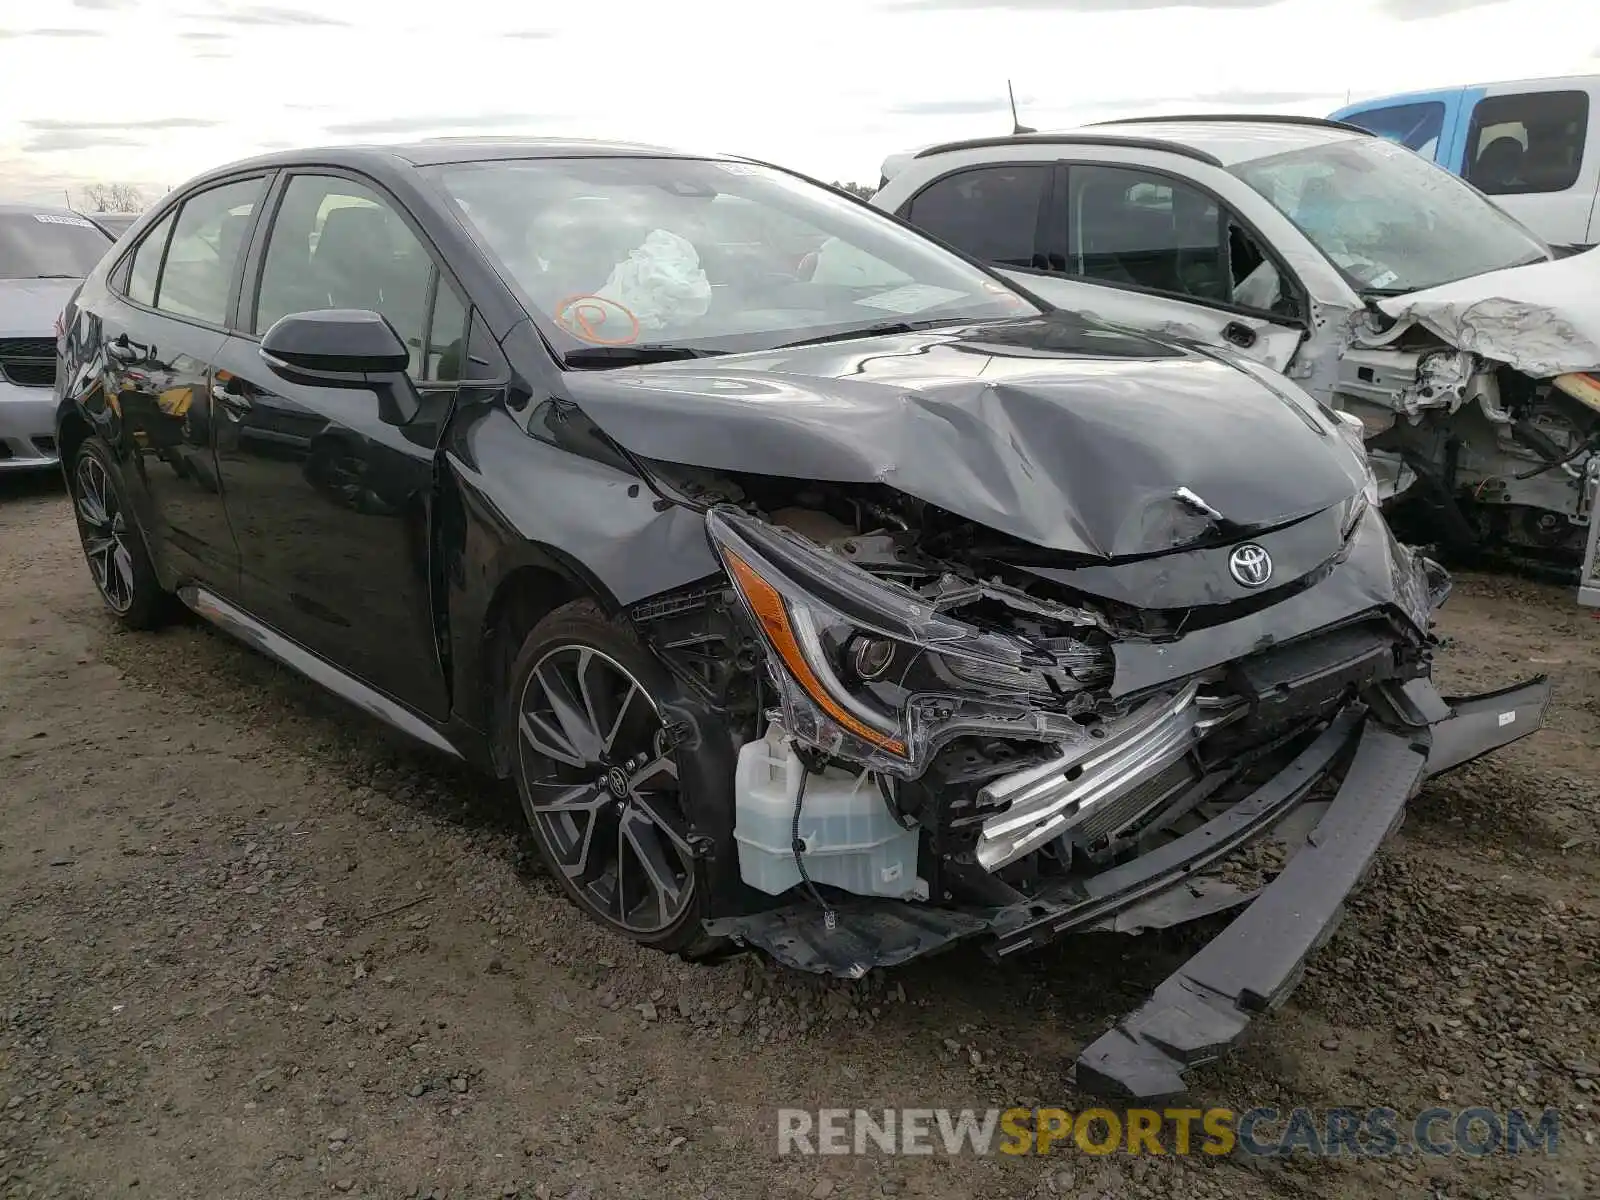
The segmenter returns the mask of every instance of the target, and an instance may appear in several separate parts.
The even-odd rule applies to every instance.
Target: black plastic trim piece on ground
[[[1541,727],[1553,689],[1547,677],[1542,675],[1523,683],[1495,691],[1461,698],[1444,698],[1451,715],[1434,724],[1427,773],[1430,778],[1444,773],[1525,736]]]
[[[1345,778],[1328,810],[1281,873],[1236,920],[1156,989],[1148,1001],[1084,1050],[1076,1062],[1077,1086],[1093,1094],[1152,1101],[1183,1094],[1185,1071],[1216,1059],[1243,1035],[1252,1016],[1277,1008],[1295,987],[1311,954],[1331,935],[1342,914],[1344,900],[1369,869],[1382,843],[1401,820],[1406,802],[1421,786],[1427,763],[1427,739],[1407,737],[1368,720]]]

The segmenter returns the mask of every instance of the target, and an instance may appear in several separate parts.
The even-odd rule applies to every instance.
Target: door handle
[[[211,388],[212,399],[233,418],[237,419],[252,409],[252,403],[244,393],[243,384],[238,376],[230,376],[226,382],[220,383],[214,382]]]
[[[1256,331],[1249,326],[1237,321],[1231,321],[1222,328],[1221,335],[1228,343],[1239,348],[1246,349],[1254,345],[1257,339]]]
[[[106,344],[106,351],[109,358],[126,365],[136,362],[141,358],[141,352],[129,343],[125,334]]]

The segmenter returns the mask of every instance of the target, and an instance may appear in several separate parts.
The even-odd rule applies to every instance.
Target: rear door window
[[[1043,269],[1047,267],[1041,235],[1047,221],[1053,166],[1045,163],[1015,163],[961,170],[936,180],[917,194],[901,214],[922,230],[981,261],[1002,266]]]
[[[1464,175],[1485,194],[1500,195],[1560,192],[1573,186],[1580,175],[1589,120],[1589,98],[1586,92],[1573,90],[1520,93],[1488,97],[1479,102],[1473,114],[1467,142]]]
[[[234,274],[242,256],[255,207],[264,192],[265,180],[257,178],[229,183],[203,191],[186,200],[177,215],[156,290],[155,307],[161,311],[219,326],[226,324]]]

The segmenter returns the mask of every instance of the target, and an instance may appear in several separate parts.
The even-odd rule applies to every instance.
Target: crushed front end
[[[1376,301],[1353,315],[1338,353],[1333,403],[1363,420],[1379,474],[1396,479],[1391,517],[1406,536],[1567,576],[1583,561],[1590,538],[1600,478],[1600,323],[1594,300],[1600,253],[1594,252],[1503,270]]]
[[[1431,686],[1431,615],[1450,590],[1444,571],[1396,542],[1368,494],[1279,527],[1240,534],[1219,526],[1168,551],[1110,563],[1044,551],[881,488],[745,481],[713,485],[705,521],[726,572],[725,589],[635,617],[670,660],[673,646],[700,645],[718,618],[734,629],[718,658],[755,667],[731,719],[743,727],[733,829],[745,899],[708,922],[708,931],[762,948],[795,969],[852,977],[972,938],[1000,959],[1075,930],[1140,932],[1245,905],[1236,922],[1079,1061],[1087,1087],[1148,1098],[1182,1090],[1182,1072],[1218,1054],[1242,1033],[1250,1016],[1280,1003],[1425,778],[1532,732],[1541,724],[1549,690],[1542,678],[1492,697],[1445,701]],[[1180,497],[1166,519],[1179,523],[1198,497]]]

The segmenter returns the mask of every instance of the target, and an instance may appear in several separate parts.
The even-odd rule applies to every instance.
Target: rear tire
[[[552,611],[525,638],[509,673],[510,686],[501,710],[512,773],[541,858],[562,891],[593,921],[646,947],[697,959],[713,954],[725,944],[702,930],[711,884],[705,860],[689,852],[689,802],[701,770],[691,747],[670,745],[663,716],[680,697],[678,686],[623,619],[609,619],[593,601],[579,600]]]
[[[74,457],[68,477],[74,512],[86,558],[95,586],[108,610],[125,627],[136,630],[150,629],[162,624],[171,611],[171,596],[161,588],[133,509],[108,446],[97,436],[84,440]]]

